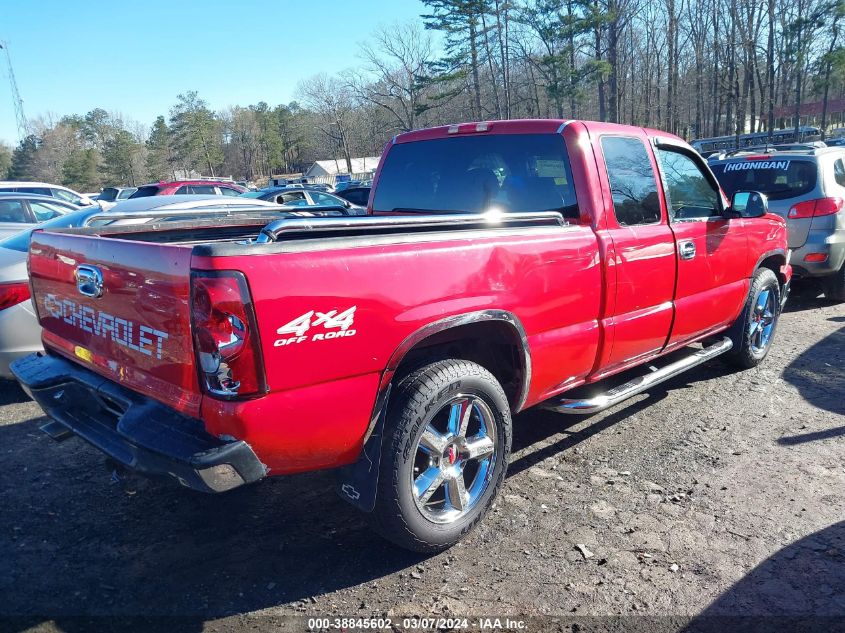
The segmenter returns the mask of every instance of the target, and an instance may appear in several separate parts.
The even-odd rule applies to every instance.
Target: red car
[[[187,180],[166,182],[162,181],[140,186],[137,191],[132,194],[129,198],[137,198],[160,195],[187,194],[219,195],[238,196],[247,189],[230,181],[222,180],[205,179],[201,180]]]
[[[768,212],[764,195],[739,191],[728,202],[704,160],[682,140],[655,130],[579,121],[527,120],[451,125],[399,135],[386,147],[365,217],[263,219],[232,218],[34,233],[30,253],[31,281],[47,354],[18,360],[12,371],[53,419],[44,429],[57,440],[77,434],[129,469],[170,477],[196,490],[223,491],[270,476],[334,467],[341,495],[367,513],[378,532],[402,546],[427,552],[447,548],[470,530],[491,507],[507,470],[513,415],[535,405],[568,414],[588,414],[613,405],[691,367],[719,356],[740,367],[754,367],[766,357],[791,280],[785,220]],[[640,365],[640,375],[615,386],[607,378]]]

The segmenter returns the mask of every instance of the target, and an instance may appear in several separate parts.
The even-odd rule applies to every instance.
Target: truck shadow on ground
[[[5,597],[0,614],[22,616],[19,626],[3,627],[21,630],[50,618],[60,630],[91,630],[90,616],[180,616],[179,630],[198,630],[210,619],[299,603],[301,611],[327,613],[332,605],[350,615],[372,612],[365,593],[341,603],[331,592],[378,580],[422,562],[425,556],[401,550],[376,537],[359,514],[335,495],[333,474],[326,472],[280,478],[218,496],[201,495],[164,482],[148,482],[131,495],[110,482],[100,454],[77,438],[56,444],[37,429],[43,418],[0,427],[0,445],[17,447],[0,455],[0,469],[17,473],[17,485],[0,489],[0,503],[9,529],[0,537],[0,545],[7,554],[0,558],[0,589]],[[652,390],[651,397],[608,415],[595,416],[595,423],[577,432],[566,432],[566,427],[584,420],[542,411],[531,411],[517,417],[514,440],[515,449],[528,448],[526,455],[513,463],[512,474],[516,474],[554,453],[567,450],[664,397],[667,390],[720,374],[724,366],[703,366]],[[531,451],[539,442],[548,445]]]
[[[841,591],[845,583],[845,522],[839,522],[790,544],[765,560],[719,597],[686,628],[684,633],[721,633],[725,631],[742,631],[746,633],[768,633],[775,631],[786,633],[825,633],[842,630],[845,613],[845,594]]]
[[[823,286],[817,279],[793,280],[792,290],[783,311],[785,313],[799,312],[817,309],[821,307],[838,305],[837,303],[823,296]]]
[[[845,326],[827,336],[804,351],[791,362],[783,371],[783,379],[797,388],[801,396],[815,407],[836,413],[845,414],[845,402],[842,397],[845,392]],[[780,443],[796,443],[784,438]]]
[[[562,414],[538,408],[531,409],[519,415],[515,421],[513,437],[513,453],[533,446],[546,444],[512,459],[507,476],[513,476],[561,452],[572,449],[578,444],[598,434],[609,430],[615,425],[648,408],[665,398],[672,391],[681,389],[693,383],[713,379],[731,372],[731,368],[717,359],[696,367],[650,389],[644,394],[617,406],[609,411],[586,415],[574,415]],[[591,396],[644,373],[641,367],[584,388],[567,393],[567,397]],[[665,357],[670,361],[685,355],[685,350]],[[548,439],[562,433],[563,437],[548,444]],[[570,430],[577,426],[578,430]]]
[[[29,398],[20,387],[18,383],[12,380],[0,378],[0,406],[3,406],[11,404],[17,404],[29,401]]]

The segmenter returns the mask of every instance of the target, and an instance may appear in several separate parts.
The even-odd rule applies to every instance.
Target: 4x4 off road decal
[[[357,306],[354,306],[338,314],[338,310],[331,310],[327,312],[321,312],[312,310],[294,319],[276,330],[279,335],[291,335],[276,340],[273,346],[280,347],[310,341],[322,341],[354,336],[357,330],[351,329],[354,323],[354,317]],[[314,328],[320,329],[316,332],[310,332]]]

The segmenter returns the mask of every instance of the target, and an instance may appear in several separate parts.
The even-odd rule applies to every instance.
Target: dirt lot
[[[450,551],[429,558],[400,551],[373,536],[353,509],[333,495],[331,474],[319,473],[271,481],[219,497],[205,496],[156,481],[130,493],[110,482],[100,454],[75,438],[58,445],[38,431],[41,411],[12,383],[0,383],[0,597],[0,614],[24,618],[1,621],[8,629],[84,630],[76,615],[181,615],[180,630],[256,630],[271,622],[282,627],[285,615],[358,616],[377,614],[456,615],[659,616],[742,615],[845,616],[845,309],[804,292],[790,301],[768,361],[755,370],[733,373],[717,361],[686,374],[632,403],[583,420],[533,410],[516,418],[514,458],[497,508],[468,539]],[[611,628],[608,620],[533,621],[531,629],[589,630]],[[638,622],[676,630],[677,621],[627,618],[628,629]],[[590,557],[575,548],[582,543]]]

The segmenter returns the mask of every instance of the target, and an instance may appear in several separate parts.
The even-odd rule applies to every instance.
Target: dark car
[[[362,205],[358,205],[335,195],[307,187],[293,187],[288,186],[265,189],[253,192],[245,192],[242,196],[273,202],[290,207],[340,207],[347,210],[353,215],[362,214],[364,210]]]
[[[358,186],[346,189],[336,193],[336,195],[348,201],[357,206],[366,207],[368,203],[371,187],[369,186]]]

